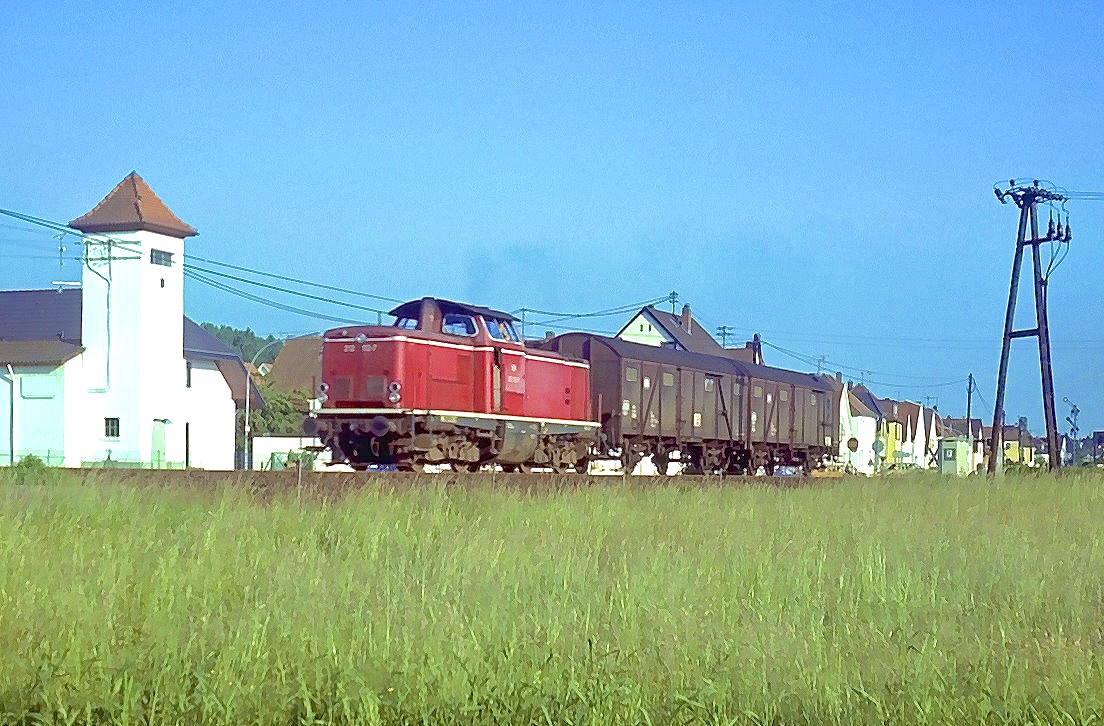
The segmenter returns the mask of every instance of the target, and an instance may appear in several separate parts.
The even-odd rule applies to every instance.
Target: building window
[[[105,438],[120,438],[120,419],[116,417],[115,418],[109,417],[104,419],[104,434]]]
[[[151,264],[166,266],[172,266],[172,253],[167,252],[155,249],[151,249],[150,256],[150,260]]]

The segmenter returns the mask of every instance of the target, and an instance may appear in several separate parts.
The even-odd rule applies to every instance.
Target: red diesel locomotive
[[[400,470],[422,471],[427,464],[450,464],[454,469],[474,471],[486,464],[500,464],[507,472],[538,467],[585,472],[591,450],[598,441],[598,424],[592,421],[588,363],[551,352],[527,349],[514,327],[515,318],[507,313],[440,299],[426,298],[402,304],[390,312],[397,319],[393,326],[351,326],[327,331],[323,337],[322,408],[310,414],[303,428],[355,469],[365,469],[371,465],[393,465]]]

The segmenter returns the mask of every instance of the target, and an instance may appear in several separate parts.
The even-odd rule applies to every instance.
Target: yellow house
[[[1013,463],[1028,466],[1035,466],[1036,449],[1033,436],[1025,429],[1015,426],[1005,426],[1003,432],[1003,447],[1005,463]]]

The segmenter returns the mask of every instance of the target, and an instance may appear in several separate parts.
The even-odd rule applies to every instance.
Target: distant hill
[[[279,340],[276,336],[261,337],[257,335],[249,328],[239,329],[224,325],[205,322],[201,326],[217,337],[237,352],[244,362],[250,362],[260,349]],[[256,364],[270,363],[274,360],[283,344],[279,343],[270,347],[257,359]]]

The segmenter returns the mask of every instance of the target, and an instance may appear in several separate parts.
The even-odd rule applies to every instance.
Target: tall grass
[[[378,484],[329,502],[283,495],[261,502],[242,485],[204,491],[65,481],[48,486],[0,484],[0,720],[15,723],[795,723],[1088,723],[1104,716],[1104,479],[1088,475],[995,481],[904,478],[887,481],[849,481],[806,489],[600,486],[535,495],[493,487],[449,487],[442,478],[400,493]]]

